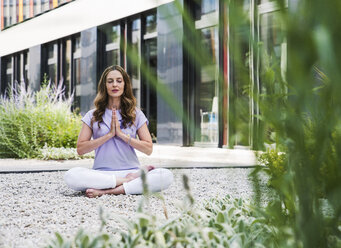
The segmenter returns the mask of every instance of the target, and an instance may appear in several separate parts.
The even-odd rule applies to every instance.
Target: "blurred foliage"
[[[279,197],[270,202],[263,213],[265,218],[271,219],[278,230],[279,246],[284,247],[341,247],[341,151],[341,100],[340,96],[341,88],[341,49],[339,45],[341,24],[338,20],[341,13],[341,2],[325,2],[300,0],[298,1],[289,1],[289,7],[284,9],[285,1],[273,1],[283,9],[277,13],[282,25],[282,31],[285,35],[288,43],[287,56],[288,54],[287,71],[284,78],[281,72],[280,63],[271,51],[262,51],[261,45],[258,49],[264,62],[260,76],[260,81],[265,89],[264,94],[259,97],[260,114],[258,118],[262,123],[259,142],[265,142],[274,133],[272,140],[280,150],[286,154],[284,160],[271,152],[266,155],[268,166],[263,169],[272,175],[271,183]],[[257,169],[254,174],[256,178],[261,170]],[[295,242],[288,244],[289,237]]]
[[[1,97],[0,102],[0,157],[5,158],[32,158],[41,156],[41,149],[45,147],[63,147],[68,148],[75,147],[80,129],[81,125],[81,116],[70,112],[71,100],[64,98],[62,83],[57,86],[44,82],[40,90],[32,93],[29,87],[26,91],[24,84],[19,84],[15,83],[8,88],[7,95]]]
[[[261,168],[263,171],[267,173],[269,177],[268,184],[271,187],[276,188],[280,188],[283,178],[287,172],[286,169],[287,158],[285,154],[285,153],[278,152],[277,150],[273,149],[268,149],[268,151],[264,153],[262,153],[258,156],[258,160],[259,164],[264,166],[266,166]]]

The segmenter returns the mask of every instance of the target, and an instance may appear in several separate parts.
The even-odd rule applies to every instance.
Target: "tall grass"
[[[48,83],[43,85],[39,91],[33,93],[29,87],[26,91],[24,84],[19,84],[15,83],[9,87],[6,94],[0,98],[0,157],[5,158],[33,158],[42,154],[40,150],[44,147],[75,147],[78,135],[81,125],[80,116],[71,112],[71,99],[65,99],[61,82],[57,87]]]

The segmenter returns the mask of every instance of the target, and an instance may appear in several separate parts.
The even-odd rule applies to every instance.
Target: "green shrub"
[[[39,148],[39,153],[38,158],[45,160],[67,160],[74,159],[94,158],[94,151],[83,155],[78,155],[77,152],[76,148],[68,148],[60,147],[62,148],[50,147],[45,147],[40,149]]]
[[[263,169],[269,176],[268,185],[274,188],[279,187],[282,178],[285,174],[287,171],[287,159],[285,153],[281,152],[279,152],[275,149],[268,149],[267,152],[262,153],[261,152],[257,158],[258,159],[258,163],[265,166]]]
[[[49,147],[75,147],[80,129],[81,125],[81,116],[75,114],[70,111],[71,105],[71,100],[64,99],[63,90],[61,84],[57,87],[49,84],[42,86],[38,92],[31,92],[30,88],[27,91],[23,85],[15,84],[8,88],[7,95],[0,98],[0,157],[5,158],[33,158],[40,155],[40,149],[46,145]]]

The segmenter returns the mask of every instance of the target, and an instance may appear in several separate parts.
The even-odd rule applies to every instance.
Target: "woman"
[[[136,100],[132,92],[132,85],[129,77],[125,70],[119,66],[109,66],[103,73],[99,82],[97,95],[94,101],[95,109],[91,110],[82,118],[83,124],[77,142],[77,153],[81,155],[95,150],[95,156],[93,169],[77,167],[67,171],[64,178],[68,186],[74,190],[85,191],[87,196],[92,198],[106,194],[141,194],[143,190],[142,181],[140,177],[140,173],[138,169],[140,165],[134,149],[136,149],[148,155],[152,154],[153,146],[152,140],[147,126],[148,121],[142,111],[136,108]],[[169,170],[160,168],[156,169],[152,166],[147,166],[146,171],[147,184],[151,192],[160,191],[169,187],[173,180],[173,175]],[[138,133],[138,139],[135,137]]]

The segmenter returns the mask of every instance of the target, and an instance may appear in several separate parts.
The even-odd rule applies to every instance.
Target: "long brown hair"
[[[106,85],[107,74],[111,71],[117,70],[122,74],[124,82],[124,91],[120,99],[121,102],[120,105],[122,120],[123,127],[131,126],[135,121],[136,113],[135,111],[136,107],[136,99],[133,94],[132,88],[132,84],[129,76],[123,68],[118,65],[113,65],[115,66],[110,66],[105,69],[100,78],[98,85],[98,92],[94,101],[95,109],[91,123],[91,127],[94,122],[98,121],[98,125],[100,128],[99,123],[103,122],[103,117],[106,108],[108,104],[108,95]]]

